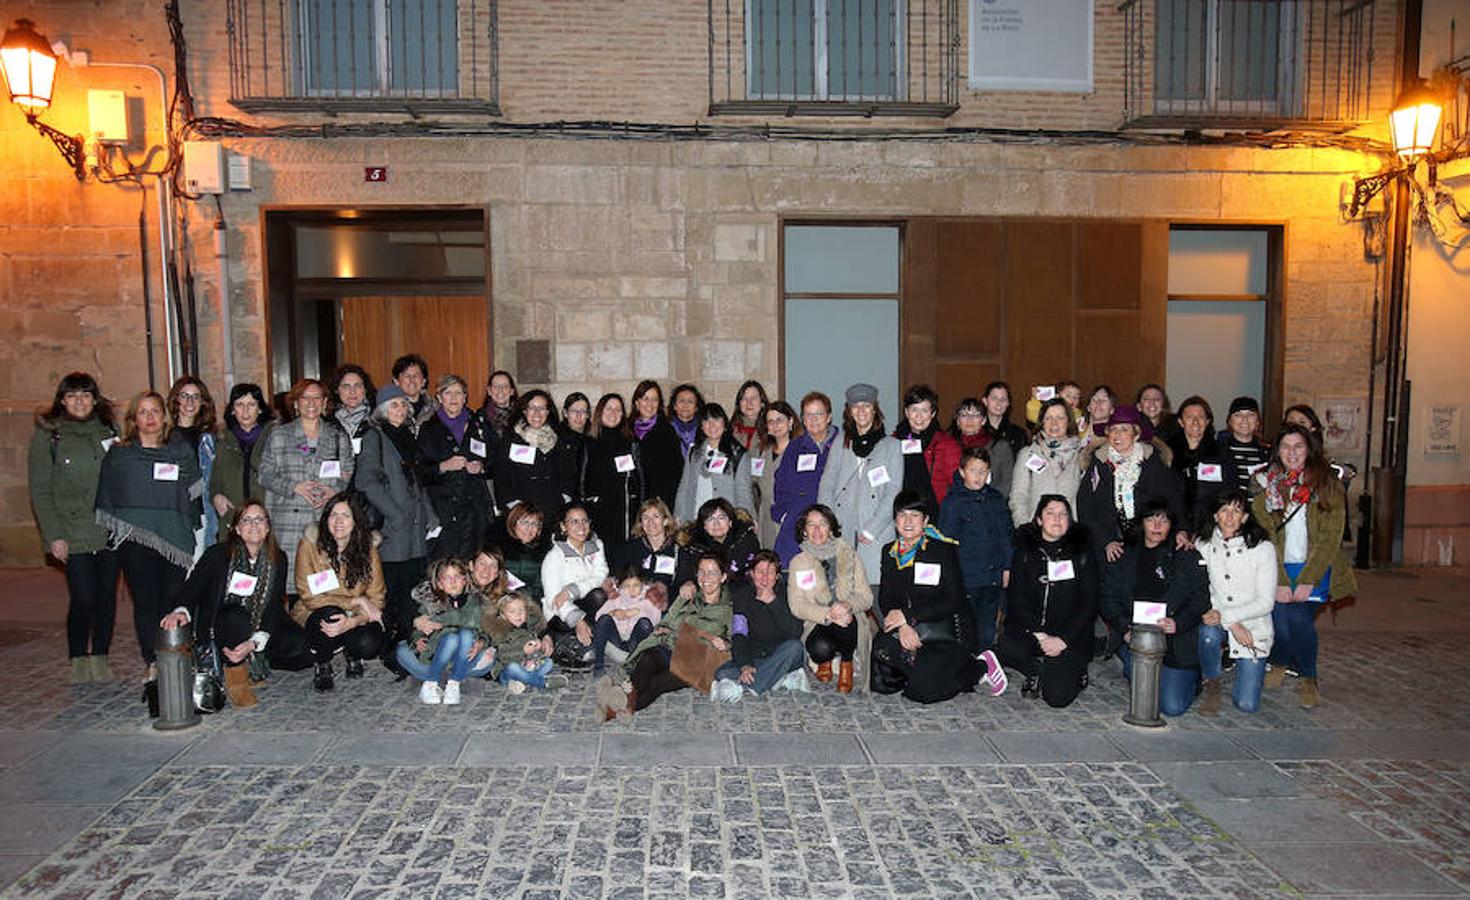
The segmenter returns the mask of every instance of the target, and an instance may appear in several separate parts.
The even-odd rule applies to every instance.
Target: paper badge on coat
[[[658,574],[671,576],[675,574],[676,568],[676,562],[675,557],[660,555],[655,558],[654,570]]]
[[[1052,385],[1038,385],[1033,388],[1033,395],[1036,400],[1043,402],[1053,399],[1056,395],[1056,388]]]
[[[709,458],[706,464],[707,470],[712,473],[719,474],[724,472],[728,463],[728,457],[721,455],[716,455]]]
[[[231,575],[228,585],[228,593],[232,595],[247,597],[251,595],[255,589],[259,579],[247,573],[235,571]]]
[[[114,436],[101,440],[100,443],[104,453],[111,449],[113,445],[117,443],[119,439],[115,436]]]
[[[469,443],[469,449],[473,454],[482,458],[486,457],[487,449],[485,443],[477,438],[470,438]]]
[[[535,458],[535,447],[525,444],[512,444],[509,453],[510,459],[516,463],[528,465],[534,464]]]
[[[525,586],[525,583],[513,573],[507,571],[507,588],[510,590],[517,590]]]
[[[868,471],[867,476],[870,486],[875,487],[881,486],[890,483],[891,479],[887,470],[886,466],[880,465]]]
[[[156,481],[171,481],[175,482],[179,480],[180,474],[179,465],[170,463],[155,463],[153,467],[153,479]]]
[[[635,463],[631,454],[622,454],[614,457],[614,463],[616,472],[621,473],[628,473],[633,471],[635,467]]]
[[[1222,468],[1220,464],[1214,463],[1200,463],[1197,467],[1197,479],[1202,482],[1215,482],[1217,483],[1222,481]]]
[[[934,563],[916,562],[914,566],[914,581],[916,585],[931,586],[938,586],[941,575],[941,565]]]
[[[816,573],[812,570],[797,571],[795,579],[797,585],[800,589],[807,590],[813,590],[816,586]]]
[[[437,525],[431,529],[427,530],[425,537],[425,541],[437,539],[442,532],[442,525]]]
[[[342,474],[340,461],[336,460],[324,460],[320,463],[319,472],[319,477],[323,479],[334,478],[340,478]]]
[[[1025,465],[1028,470],[1034,473],[1038,473],[1047,468],[1048,463],[1046,459],[1033,453],[1029,455]]]
[[[313,595],[318,595],[339,589],[341,585],[336,572],[332,568],[309,575],[307,581],[309,589]]]
[[[903,454],[908,455],[922,453],[923,449],[922,441],[916,438],[906,438],[901,441],[901,450]]]
[[[1162,619],[1167,618],[1167,608],[1165,603],[1152,601],[1134,601],[1132,623],[1138,625],[1158,625]]]
[[[818,454],[812,453],[806,453],[798,455],[796,468],[798,472],[808,472],[815,471],[818,459]]]
[[[763,476],[766,460],[763,458],[752,459],[751,466],[751,475],[758,478]]]
[[[1066,559],[1057,561],[1047,561],[1047,572],[1048,580],[1052,582],[1071,580],[1075,579],[1075,569],[1072,560]]]
[[[354,437],[350,439],[353,453],[355,456],[360,454],[362,449],[362,438],[358,437]]]

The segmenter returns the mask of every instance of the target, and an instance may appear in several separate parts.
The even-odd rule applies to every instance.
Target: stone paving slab
[[[736,762],[741,765],[804,765],[808,766],[865,765],[871,762],[858,739],[850,735],[807,735],[796,738],[788,735],[772,734],[735,734],[734,739]]]
[[[1005,762],[1017,763],[1108,762],[1123,760],[1124,752],[1104,735],[1096,733],[1015,732],[992,733],[987,737]]]
[[[472,734],[467,739],[458,761],[460,766],[565,766],[588,765],[596,761],[600,752],[600,736],[595,734],[569,734],[553,736],[538,734]]]
[[[881,765],[969,765],[998,763],[1001,759],[991,744],[981,734],[938,734],[892,735],[875,734],[862,736],[861,741],[874,763]]]
[[[333,736],[322,734],[284,734],[223,732],[211,734],[194,743],[178,757],[177,764],[198,766],[215,765],[247,766],[264,765],[291,765],[315,762],[334,740]]]
[[[1271,760],[1357,758],[1384,755],[1371,749],[1366,744],[1354,737],[1357,732],[1340,732],[1304,729],[1273,732],[1242,731],[1231,736],[1234,740],[1260,757]]]
[[[1139,730],[1128,732],[1116,732],[1108,735],[1109,740],[1129,758],[1142,761],[1195,761],[1245,759],[1254,758],[1250,749],[1240,743],[1235,736],[1206,732],[1167,732]]]
[[[1420,862],[1394,848],[1360,844],[1314,843],[1248,844],[1252,853],[1281,874],[1298,890],[1307,895],[1343,896],[1386,895],[1398,897],[1460,895],[1462,891]]]

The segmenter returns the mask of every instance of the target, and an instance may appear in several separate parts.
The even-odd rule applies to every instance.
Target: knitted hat
[[[1228,415],[1233,415],[1238,412],[1247,411],[1260,415],[1260,407],[1258,402],[1255,398],[1248,396],[1240,396],[1231,401]]]

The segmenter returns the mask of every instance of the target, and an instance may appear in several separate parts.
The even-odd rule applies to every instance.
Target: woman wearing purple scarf
[[[261,439],[274,419],[274,414],[264,397],[262,389],[254,383],[240,383],[231,389],[223,417],[227,426],[219,435],[214,466],[209,479],[208,496],[220,520],[219,536],[221,540],[230,536],[235,512],[245,500],[262,495],[258,480],[259,456],[257,451],[264,443]]]
[[[437,544],[430,547],[430,557],[449,556],[467,559],[472,557],[483,541],[489,525],[489,495],[487,490],[490,462],[490,439],[482,418],[471,414],[466,406],[467,383],[457,375],[449,374],[441,377],[436,397],[440,406],[435,414],[421,425],[417,438],[419,453],[417,468],[420,485],[424,488],[439,520]]]
[[[831,401],[824,393],[810,392],[801,401],[801,415],[805,433],[791,441],[781,459],[774,478],[771,518],[780,524],[774,549],[780,557],[784,568],[801,549],[795,531],[801,511],[817,501],[821,478],[838,430],[831,427]]]
[[[673,509],[679,483],[682,477],[685,457],[680,436],[663,412],[663,397],[661,388],[656,381],[646,380],[638,384],[633,395],[635,416],[632,422],[632,429],[639,446],[638,463],[644,478],[644,499],[662,499],[668,508]]]

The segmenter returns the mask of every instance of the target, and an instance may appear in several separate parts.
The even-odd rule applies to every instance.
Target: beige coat
[[[289,610],[290,617],[303,628],[312,612],[327,606],[340,606],[352,617],[360,616],[351,603],[356,596],[365,596],[369,602],[381,611],[385,605],[386,589],[383,570],[377,549],[378,535],[374,534],[371,555],[371,577],[366,585],[346,585],[345,580],[345,567],[336,568],[339,587],[316,594],[311,591],[309,581],[312,574],[331,568],[328,558],[316,545],[318,526],[314,524],[307,527],[297,547],[294,581],[299,598]]]
[[[844,602],[852,609],[857,626],[856,670],[860,674],[855,680],[855,689],[866,692],[869,686],[870,656],[873,633],[872,621],[867,613],[873,606],[873,597],[868,576],[855,549],[844,541],[836,539],[836,600]],[[805,622],[803,640],[817,624],[827,624],[828,608],[834,600],[820,561],[805,551],[801,551],[791,560],[787,585],[788,604],[793,614]],[[814,586],[808,589],[799,588],[803,572],[815,573]]]

